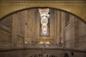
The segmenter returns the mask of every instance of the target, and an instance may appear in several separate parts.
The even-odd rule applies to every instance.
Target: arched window
[[[38,7],[36,8],[31,8],[18,11],[15,12],[10,14],[6,17],[0,21],[0,48],[35,48],[33,47],[41,48],[39,47],[45,48],[43,47],[50,48],[65,48],[80,49],[84,49],[86,48],[85,43],[86,45],[86,25],[85,21],[84,21],[75,15],[66,11],[60,9],[50,8],[43,7],[43,8]]]

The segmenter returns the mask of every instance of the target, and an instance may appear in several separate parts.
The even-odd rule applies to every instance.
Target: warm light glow
[[[44,44],[44,42],[42,41],[40,41],[39,44]]]
[[[45,44],[46,45],[51,43],[48,41],[40,41],[39,44]]]
[[[50,42],[48,41],[46,42],[44,43],[46,44],[50,44]]]
[[[25,44],[28,44],[27,40],[26,42],[25,40]]]

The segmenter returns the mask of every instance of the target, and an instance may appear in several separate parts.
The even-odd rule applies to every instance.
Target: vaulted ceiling
[[[86,1],[84,0],[52,0],[54,1],[45,0],[47,1],[43,0],[0,0],[0,19],[3,19],[1,18],[9,14],[18,10],[25,9],[25,8],[38,7],[48,7],[55,8],[67,11],[74,14],[78,16],[84,20],[86,21]]]
[[[16,19],[16,20],[19,19],[19,20],[22,19],[21,21],[25,18],[28,18],[28,16],[24,14],[14,13],[16,14],[15,16],[11,18],[10,16],[12,12],[13,13],[20,10],[28,8],[39,7],[48,7],[56,9],[60,9],[71,13],[79,17],[83,20],[86,21],[86,1],[82,0],[60,0],[56,1],[56,0],[51,1],[45,0],[47,1],[43,0],[28,0],[30,1],[26,0],[0,0],[0,45],[1,45],[0,47],[1,49],[4,48],[2,49],[6,48],[11,49],[9,48],[23,47],[22,43],[23,44],[25,43],[22,42],[23,38],[23,37],[20,36],[22,35],[16,35],[20,38],[16,38],[14,39],[10,37],[12,37],[11,35],[12,31],[11,33],[12,27],[11,28],[12,24],[12,18]],[[84,51],[82,52],[86,52],[86,23],[85,23],[80,20],[79,22],[79,19],[77,23],[77,20],[75,23],[75,27],[70,28],[71,27],[70,23],[68,26],[66,26],[67,33],[65,33],[67,37],[68,40],[69,37],[69,35],[71,39],[69,42],[69,40],[66,41],[67,46],[70,45],[68,46],[72,48],[74,47],[80,50],[79,51],[79,52]],[[23,54],[21,51],[19,52],[14,52],[16,53],[12,52],[6,54],[5,52],[5,56],[4,54],[0,53],[0,55],[1,57],[5,57],[4,56],[7,57],[7,56],[10,57],[10,53],[11,55],[11,57],[15,56],[13,57],[19,57],[19,55],[21,53],[23,55],[25,55],[24,51]],[[75,54],[75,57],[81,56],[80,57],[86,56],[86,55],[83,55],[83,53],[77,56]],[[74,18],[72,18],[74,17],[70,18],[70,20],[73,26],[74,24],[72,22]],[[52,51],[56,53],[60,53],[59,51],[55,50],[57,51]],[[71,35],[75,35],[76,38],[73,38],[73,36],[70,36]],[[29,11],[28,13],[31,17],[32,15],[32,14],[30,15]],[[31,52],[26,52],[26,54],[30,53]],[[75,28],[75,31],[72,31],[74,28]],[[17,53],[19,53],[19,54],[15,55],[13,55]],[[20,25],[22,24],[23,25],[22,22],[21,23],[20,21]],[[37,51],[33,54],[37,53],[38,49]],[[19,26],[17,27],[23,27],[21,26]],[[74,50],[74,52],[76,51],[78,50]],[[27,30],[31,31],[30,29]],[[68,20],[66,17],[67,21],[68,21]],[[17,31],[20,32],[20,31],[21,30]],[[70,41],[72,40],[73,40],[75,41]],[[25,42],[26,45],[27,42]],[[65,50],[63,49],[62,49],[63,51]],[[3,55],[3,56],[1,56],[1,54]],[[17,51],[16,48],[15,50]],[[27,48],[26,50],[28,51]],[[76,18],[74,19],[76,20]],[[15,26],[15,24],[13,25]],[[15,31],[15,27],[14,28]],[[72,30],[70,30],[71,28]],[[20,50],[22,49],[18,49]],[[38,53],[40,53],[39,51]],[[60,55],[62,54],[58,54]],[[16,18],[15,17],[16,15]],[[7,18],[4,18],[5,17]],[[17,23],[18,25],[18,22]],[[15,44],[16,43],[18,44]],[[74,45],[76,46],[73,46]]]

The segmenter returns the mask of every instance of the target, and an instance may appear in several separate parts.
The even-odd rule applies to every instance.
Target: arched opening
[[[37,7],[35,8],[29,8],[17,11],[8,15],[3,18],[2,19],[0,22],[0,48],[3,49],[19,49],[24,48],[28,49],[31,48],[44,48],[46,50],[45,48],[49,49],[50,48],[54,49],[61,48],[61,50],[71,49],[74,50],[79,50],[83,51],[86,50],[86,45],[85,47],[86,41],[86,22],[81,19],[75,15],[66,11],[58,9],[46,7]],[[41,52],[39,49],[39,53]],[[55,50],[57,53],[59,52]],[[48,52],[50,51],[46,51],[46,53]],[[52,53],[51,51],[50,55]],[[36,53],[35,50],[34,52]],[[45,19],[42,19],[43,18]]]

